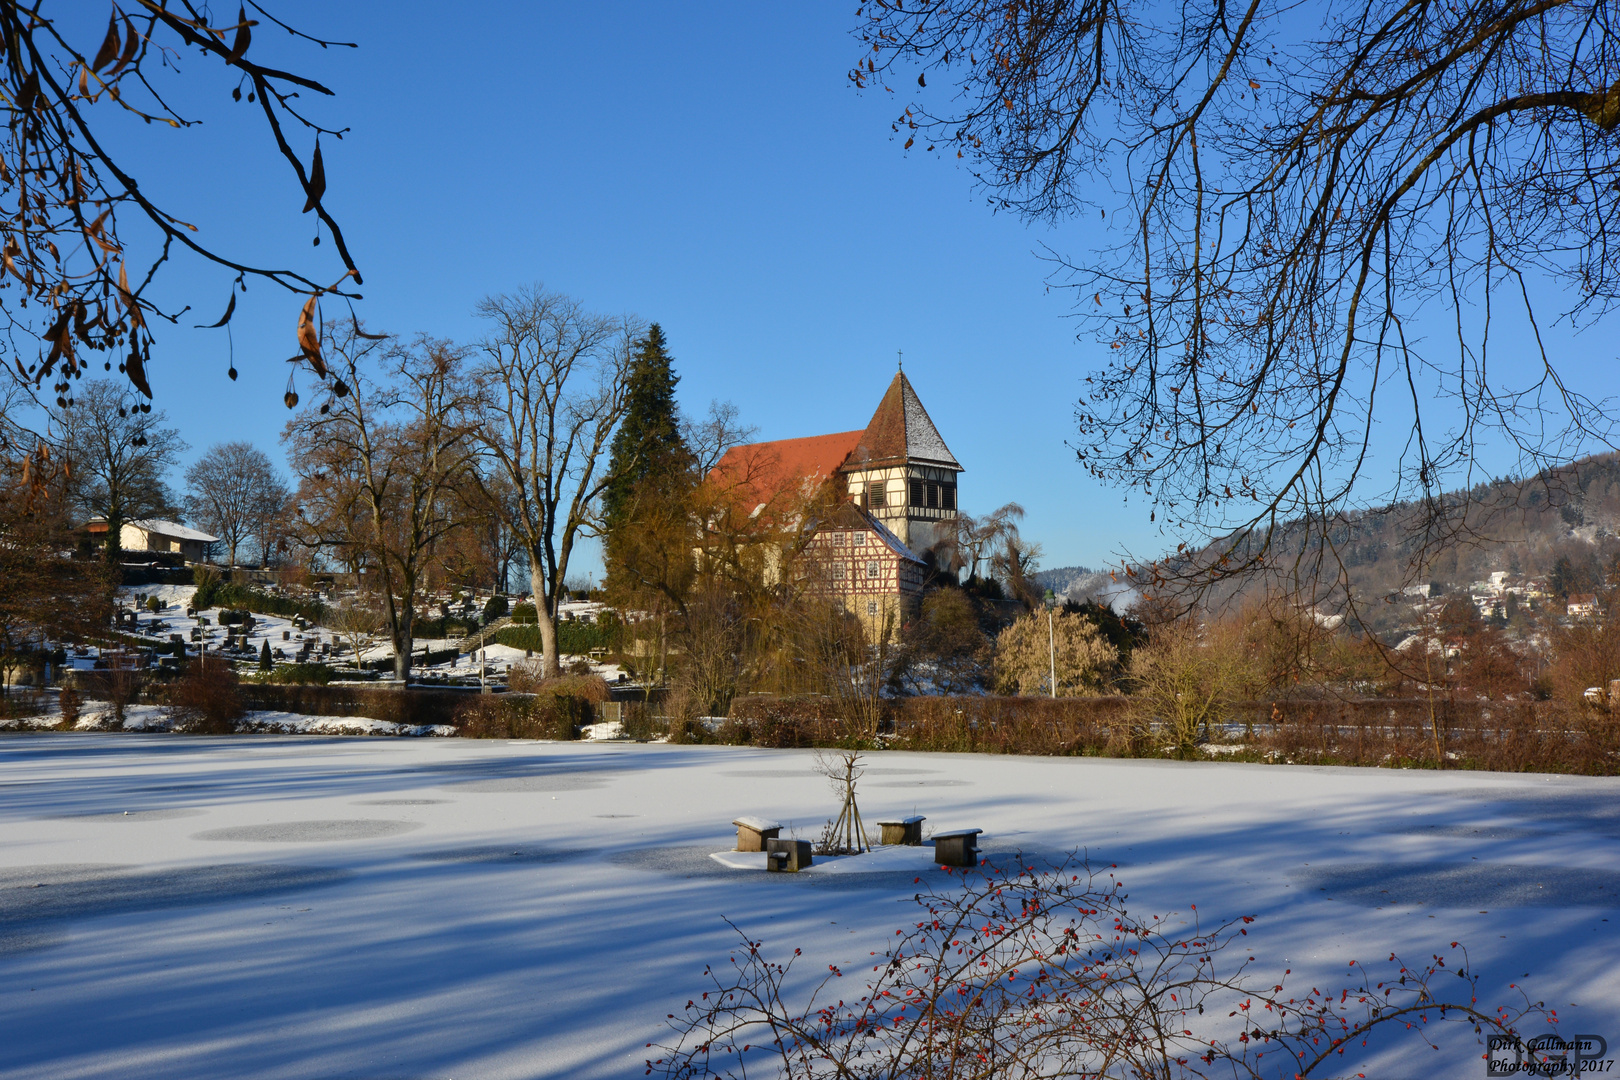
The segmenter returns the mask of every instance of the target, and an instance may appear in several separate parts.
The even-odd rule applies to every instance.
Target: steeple
[[[948,448],[903,371],[899,369],[855,448],[845,463],[846,469],[905,463],[934,465],[960,472],[962,468]]]

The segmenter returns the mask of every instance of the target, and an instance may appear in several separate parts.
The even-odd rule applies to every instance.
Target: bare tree
[[[700,480],[708,475],[730,449],[751,442],[757,433],[758,427],[742,424],[738,407],[734,403],[712,400],[703,419],[683,415],[681,427],[683,438],[693,458],[694,473]]]
[[[955,520],[956,526],[955,544],[960,565],[967,568],[970,579],[981,578],[981,568],[987,568],[992,564],[997,549],[1004,547],[1009,539],[1015,540],[1019,537],[1018,523],[1025,515],[1025,509],[1015,502],[1006,504],[982,517],[959,514]]]
[[[73,406],[56,408],[52,415],[70,477],[69,498],[78,513],[103,516],[107,524],[106,550],[110,561],[116,561],[124,522],[174,513],[174,500],[164,478],[187,447],[174,428],[167,427],[167,414],[139,407],[137,395],[127,386],[105,379],[86,383]]]
[[[10,135],[0,142],[0,197],[23,209],[0,220],[0,270],[21,292],[0,303],[0,318],[18,353],[32,352],[36,334],[43,356],[34,364],[16,363],[16,375],[38,387],[49,378],[59,408],[76,397],[71,383],[87,370],[90,352],[113,352],[123,359],[119,368],[142,398],[152,398],[147,376],[153,317],[175,321],[182,312],[161,310],[151,298],[155,276],[173,255],[186,251],[234,277],[224,315],[213,325],[226,326],[235,310],[236,290],[251,276],[313,298],[336,289],[294,271],[256,265],[207,245],[176,208],[159,205],[153,185],[139,183],[131,168],[126,139],[111,136],[127,118],[181,130],[199,123],[182,112],[175,87],[159,75],[178,74],[180,54],[201,54],[205,70],[218,63],[226,77],[208,92],[230,94],[262,115],[275,146],[298,182],[305,212],[313,211],[330,236],[347,279],[361,280],[338,225],[322,205],[326,184],[320,141],[344,134],[311,118],[301,94],[332,94],[316,80],[260,63],[251,47],[258,17],[319,48],[344,44],[304,35],[248,0],[235,18],[216,21],[206,6],[186,0],[115,0],[104,33],[70,5],[46,12],[47,5],[0,1],[0,36],[6,44],[0,87]],[[154,243],[138,253],[120,234],[120,223],[132,220],[153,233]],[[288,130],[305,132],[307,152],[294,147]],[[198,83],[188,74],[181,91]]]
[[[27,453],[0,453],[0,583],[0,672],[42,661],[38,651],[47,645],[83,637],[106,627],[114,581],[112,565],[64,557],[63,552],[72,548],[73,526],[64,471],[54,468],[50,450],[43,445]],[[0,678],[0,693],[4,692],[4,678]]]
[[[514,488],[514,499],[502,508],[527,557],[542,646],[542,668],[546,678],[561,674],[555,623],[559,600],[578,539],[593,533],[594,504],[609,480],[605,467],[606,451],[626,407],[625,380],[632,342],[643,331],[639,322],[591,314],[577,301],[535,286],[482,300],[477,313],[490,324],[476,369],[483,397],[482,439],[495,468]]]
[[[186,505],[192,521],[219,536],[225,547],[229,563],[236,566],[239,549],[255,537],[263,535],[266,521],[279,515],[290,493],[266,454],[249,443],[238,441],[214,445],[185,472],[188,489]]]
[[[363,662],[363,655],[374,639],[387,625],[387,620],[381,610],[361,596],[357,594],[350,602],[327,609],[323,623],[346,641],[354,655],[355,666],[360,667]]]
[[[1605,0],[1505,0],[1499,3],[1375,0],[1303,6],[1267,0],[1161,8],[1127,0],[1076,0],[1010,5],[995,0],[873,1],[863,5],[855,83],[906,91],[907,104],[894,125],[907,141],[958,152],[996,205],[1036,218],[1062,219],[1094,207],[1119,230],[1081,258],[1060,260],[1059,280],[1076,289],[1077,312],[1106,352],[1077,408],[1079,461],[1101,478],[1145,493],[1164,525],[1220,539],[1207,554],[1148,567],[1146,577],[1190,584],[1271,568],[1308,579],[1344,576],[1335,549],[1353,522],[1342,515],[1415,499],[1424,512],[1410,540],[1413,572],[1464,527],[1468,501],[1442,497],[1478,478],[1477,449],[1488,438],[1517,453],[1524,474],[1614,436],[1608,408],[1567,381],[1550,336],[1561,318],[1577,328],[1605,317],[1620,298],[1620,249],[1608,242],[1620,203],[1620,42]],[[1492,337],[1506,322],[1532,344],[1530,365],[1490,365]],[[1389,481],[1363,495],[1359,484],[1372,461]],[[1560,297],[1556,320],[1531,301],[1538,294]],[[1278,529],[1303,522],[1283,551]]]
[[[337,335],[330,355],[347,393],[318,409],[306,408],[289,423],[284,438],[290,445],[290,460],[301,481],[299,501],[318,507],[316,515],[304,514],[310,542],[328,544],[363,559],[372,576],[394,646],[396,678],[410,680],[416,600],[432,561],[435,546],[465,521],[458,512],[457,492],[474,481],[476,403],[457,351],[447,342],[421,338],[409,345],[364,335],[357,325]]]

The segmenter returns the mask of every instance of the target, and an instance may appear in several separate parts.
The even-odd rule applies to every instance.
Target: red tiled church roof
[[[749,444],[730,448],[715,467],[710,477],[723,486],[734,489],[757,505],[768,501],[795,484],[833,478],[861,438],[861,430],[840,433]]]
[[[741,495],[751,508],[767,503],[795,486],[829,480],[842,470],[913,461],[963,471],[945,443],[904,373],[898,371],[865,430],[750,444],[730,449],[711,472],[711,479]]]

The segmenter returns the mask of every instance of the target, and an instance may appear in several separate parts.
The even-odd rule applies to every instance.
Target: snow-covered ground
[[[950,889],[923,847],[846,860],[814,874],[774,875],[710,857],[732,846],[734,816],[766,815],[813,839],[837,805],[809,752],[615,743],[512,743],[451,739],[183,738],[48,732],[0,738],[0,1078],[476,1078],[641,1076],[645,1047],[733,943],[726,916],[773,951],[854,969],[912,919],[915,879]],[[1120,868],[1134,911],[1257,916],[1248,936],[1260,972],[1293,968],[1290,985],[1343,985],[1350,960],[1379,963],[1393,950],[1422,961],[1459,939],[1470,948],[1485,1004],[1511,1001],[1505,984],[1519,981],[1564,1017],[1565,1033],[1599,1033],[1620,1051],[1620,780],[1115,760],[880,753],[859,786],[867,822],[920,812],[928,830],[982,827],[985,851],[1057,855],[1076,847]],[[1352,1070],[1373,1077],[1481,1077],[1485,1071],[1470,1038],[1436,1052],[1412,1041],[1399,1058]]]
[[[197,629],[211,651],[225,642],[225,629],[219,625],[219,607],[198,611],[195,617],[187,617],[184,611],[195,595],[195,586],[155,585],[120,587],[118,599],[123,608],[137,607],[138,630],[154,644],[168,644],[171,634],[181,634],[191,652],[197,649],[191,634]],[[277,662],[292,662],[306,639],[313,646],[309,660],[339,665],[352,662],[351,643],[345,636],[321,626],[297,627],[291,618],[255,613],[255,625],[246,637],[254,653],[232,654],[244,662],[257,658],[257,651],[267,639]],[[504,678],[511,664],[526,658],[525,650],[492,643],[484,649],[429,665],[418,664],[415,669],[419,677],[478,678],[482,664],[490,678]],[[375,635],[360,655],[368,663],[389,659],[395,651],[385,635]],[[593,673],[615,683],[622,673],[618,666],[566,655],[561,659],[565,668],[583,660],[590,664]],[[562,604],[563,615],[575,618],[598,618],[604,606],[598,602],[582,601]],[[458,644],[452,639],[417,639],[412,643],[416,653],[449,651]],[[93,647],[85,649],[82,656],[70,656],[71,667],[91,668],[100,652]],[[151,596],[168,606],[153,614],[143,604]],[[331,648],[330,655],[322,655],[322,646]]]
[[[252,710],[232,724],[236,732],[243,734],[293,734],[455,737],[458,729],[450,725],[409,725],[361,717],[322,716],[267,710]],[[111,707],[102,702],[88,702],[74,726],[75,731],[171,732],[175,730],[175,721],[170,708],[160,705],[126,705],[124,722],[120,726]],[[53,730],[61,724],[59,712],[35,716],[0,719],[0,732]]]

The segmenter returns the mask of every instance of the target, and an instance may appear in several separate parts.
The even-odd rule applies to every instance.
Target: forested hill
[[[1364,608],[1413,584],[1433,584],[1440,591],[1465,590],[1499,572],[1539,585],[1556,597],[1595,590],[1620,579],[1620,454],[1609,453],[1583,459],[1524,479],[1500,479],[1448,495],[1446,500],[1464,526],[1419,575],[1414,575],[1413,560],[1421,509],[1413,503],[1347,515],[1332,535],[1333,546],[1348,573],[1351,591]],[[1304,542],[1304,529],[1278,539],[1273,550],[1294,551]]]

